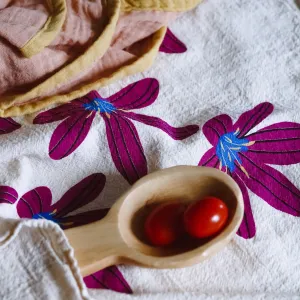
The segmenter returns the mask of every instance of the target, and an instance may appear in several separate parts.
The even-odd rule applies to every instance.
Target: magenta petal
[[[186,51],[187,51],[187,49],[184,43],[183,43],[173,34],[169,28],[168,27],[163,41],[159,49],[160,52],[169,53],[167,54],[178,53],[182,53]]]
[[[20,128],[21,126],[20,124],[16,122],[11,118],[0,118],[0,134],[5,134],[10,133]]]
[[[236,170],[237,174],[241,177],[244,182],[251,191],[260,197],[270,205],[275,208],[279,210],[295,216],[300,216],[300,192],[283,174],[271,167],[263,164],[259,165],[244,154],[240,153],[242,160],[242,164],[245,169],[248,173],[249,177],[237,166]]]
[[[142,108],[151,105],[155,101],[158,95],[159,91],[159,84],[157,80],[153,78],[147,78],[129,85],[121,90],[115,94],[107,98],[108,101],[113,104],[116,108],[125,110]]]
[[[111,155],[115,165],[118,170],[127,181],[132,184],[140,178],[147,174],[147,163],[143,148],[141,143],[137,132],[132,122],[121,115],[111,114],[109,119],[106,115],[103,115],[104,120],[105,120],[108,143],[110,149]]]
[[[248,140],[255,141],[255,144],[249,147],[247,154],[253,160],[265,163],[279,165],[286,165],[298,163],[300,162],[300,124],[296,123],[288,122],[282,122],[264,128],[254,133],[247,136],[246,137]]]
[[[37,115],[33,122],[35,124],[41,124],[50,123],[56,121],[62,120],[70,116],[73,116],[80,113],[85,111],[84,104],[91,102],[94,99],[99,97],[99,94],[95,91],[91,91],[86,95],[82,97],[76,99],[68,103],[59,106],[41,113]]]
[[[217,168],[219,164],[219,160],[216,154],[216,152],[215,148],[211,148],[203,155],[198,164],[199,166],[203,166],[208,167]]]
[[[160,129],[166,133],[171,137],[176,140],[181,140],[191,136],[192,135],[199,131],[199,126],[197,125],[189,125],[184,127],[180,127],[176,128],[171,126],[160,118],[129,112],[124,113],[120,112],[120,115],[126,116],[126,117],[131,119]]]
[[[268,102],[265,102],[258,105],[251,110],[247,111],[241,115],[233,127],[234,131],[239,130],[239,135],[238,133],[237,137],[242,138],[252,129],[257,125],[260,123],[271,114],[274,108],[272,104]]]
[[[223,114],[215,117],[206,122],[203,126],[203,132],[208,141],[214,146],[216,146],[218,142],[220,137],[224,134],[228,132],[232,132],[233,131],[231,118],[227,115]]]
[[[85,112],[71,116],[58,125],[53,134],[50,141],[49,148],[49,156],[55,160],[59,160],[69,155],[77,149],[86,137],[90,129],[92,123],[95,116],[95,112],[83,111]]]
[[[256,230],[256,228],[253,216],[248,192],[246,187],[244,183],[240,177],[236,174],[232,174],[233,179],[236,181],[240,188],[243,195],[244,205],[244,216],[241,224],[237,233],[240,236],[246,239],[249,239],[255,236]]]
[[[129,285],[126,281],[121,273],[116,266],[112,266],[105,269],[99,271],[89,276],[83,278],[86,285],[88,288],[101,289],[109,289],[117,292],[130,294],[133,292],[132,291]]]
[[[70,228],[87,224],[97,221],[105,217],[110,209],[106,208],[108,209],[103,209],[88,211],[83,213],[65,217],[59,218],[58,219],[59,224],[63,229]]]
[[[73,103],[69,103],[62,105],[38,114],[33,121],[33,124],[44,124],[53,122],[65,119],[69,116],[80,113],[80,112],[84,111],[84,108],[80,106],[72,104]]]
[[[105,185],[106,179],[105,175],[101,173],[95,173],[85,178],[81,181],[69,189],[62,197],[62,198],[53,205],[53,209],[57,210],[56,217],[59,218],[63,217],[69,213],[91,202],[97,198],[97,197],[102,191]]]
[[[3,203],[9,204],[13,204],[17,201],[18,197],[18,193],[12,188],[8,186],[0,186],[0,204]]]
[[[36,214],[44,212],[52,212],[53,210],[51,207],[52,196],[51,192],[49,188],[44,186],[42,186],[34,189],[28,192],[21,197],[17,204],[17,210],[19,217],[24,218],[31,218]]]

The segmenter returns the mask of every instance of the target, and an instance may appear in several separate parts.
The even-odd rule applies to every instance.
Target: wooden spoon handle
[[[82,275],[86,276],[106,267],[112,265],[117,262],[118,255],[121,255],[126,246],[121,237],[118,230],[117,223],[111,221],[107,215],[104,219],[82,226],[65,230],[65,233],[71,246],[73,247]]]

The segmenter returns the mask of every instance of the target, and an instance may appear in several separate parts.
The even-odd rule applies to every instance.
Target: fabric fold
[[[88,293],[82,278],[76,261],[73,255],[74,251],[69,244],[62,230],[57,225],[52,222],[43,220],[18,220],[4,219],[0,218],[0,267],[1,271],[0,276],[1,287],[0,294],[0,299],[52,299],[63,300],[67,299],[78,300],[87,300],[91,299]]]
[[[82,96],[92,90],[106,85],[129,75],[144,71],[152,64],[166,33],[166,28],[169,22],[175,19],[178,14],[195,6],[201,0],[193,0],[185,1],[179,0],[150,2],[145,0],[138,2],[115,0],[106,3],[100,0],[90,1],[64,0],[52,0],[47,7],[39,0],[32,0],[25,4],[21,1],[18,5],[14,2],[0,11],[0,25],[2,17],[7,19],[10,10],[17,10],[24,22],[24,26],[18,25],[12,26],[14,34],[10,33],[10,27],[6,24],[0,31],[9,43],[0,43],[0,65],[2,72],[0,76],[0,117],[16,116],[33,113],[49,106],[70,101]],[[21,51],[25,57],[19,56]],[[32,11],[27,8],[32,5]]]

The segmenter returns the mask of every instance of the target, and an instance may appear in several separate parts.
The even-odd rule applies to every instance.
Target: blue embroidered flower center
[[[97,111],[101,113],[107,113],[109,114],[115,111],[116,111],[116,109],[114,105],[107,101],[103,99],[99,98],[95,98],[94,100],[90,102],[83,105],[86,110]]]
[[[229,168],[229,169],[232,173],[235,169],[236,165],[237,164],[241,166],[241,160],[239,156],[239,152],[247,152],[248,150],[248,146],[255,144],[244,138],[241,139],[237,137],[239,131],[235,131],[237,132],[230,132],[225,134],[220,137],[218,143],[216,147],[216,154],[220,161],[220,169],[224,166]],[[243,167],[242,170],[244,170]]]
[[[34,214],[32,218],[33,219],[44,219],[55,222],[56,223],[58,223],[56,219],[55,221],[55,213],[53,212],[49,213],[51,212],[41,212],[43,213]]]

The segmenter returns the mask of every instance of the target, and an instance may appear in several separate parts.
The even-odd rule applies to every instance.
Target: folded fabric
[[[21,221],[0,218],[0,280],[1,284],[0,295],[1,299],[9,300],[24,299],[28,300],[39,299],[48,300],[46,299],[64,300],[68,299],[77,300],[86,300],[91,299],[80,275],[79,270],[73,256],[73,250],[69,245],[65,237],[63,232],[58,225],[48,221],[26,220]]]
[[[103,217],[111,205],[139,178],[158,169],[185,164],[220,168],[233,177],[242,190],[245,207],[244,221],[236,236],[226,249],[205,262],[189,268],[174,270],[147,269],[136,266],[116,266],[97,271],[83,279],[93,299],[173,300],[182,299],[265,299],[269,300],[300,299],[300,279],[300,186],[299,182],[300,144],[300,86],[299,75],[300,17],[294,0],[229,0],[208,0],[191,12],[181,15],[171,26],[171,30],[188,47],[185,53],[172,55],[160,54],[150,70],[126,78],[58,107],[46,109],[38,115],[0,119],[0,148],[1,156],[0,215],[6,218],[45,218],[65,228],[92,222]],[[228,149],[232,150],[235,160],[229,160]],[[110,289],[130,295],[116,293],[102,289]],[[19,278],[10,278],[17,286]],[[226,149],[220,150],[222,143]]]
[[[45,220],[26,220],[4,219],[0,217],[0,280],[1,284],[0,295],[0,299],[11,300],[15,300],[24,299],[29,300],[39,299],[48,300],[46,299],[64,300],[68,299],[75,300],[110,299],[119,300],[133,299],[146,300],[159,300],[172,299],[176,300],[191,299],[204,299],[201,294],[188,295],[184,293],[168,293],[136,295],[128,295],[107,290],[101,290],[100,294],[97,290],[90,290],[88,291],[80,275],[80,271],[77,264],[76,258],[74,258],[74,251],[69,244],[62,230],[58,225],[53,222]]]
[[[181,12],[194,7],[201,0],[179,0],[157,1],[151,0],[135,1],[115,0],[104,2],[100,0],[91,1],[81,0],[53,0],[49,1],[39,0],[25,0],[7,1],[0,3],[0,117],[23,115],[34,112],[52,104],[66,102],[83,95],[94,88],[98,88],[122,77],[141,71],[150,66],[158,50],[166,31],[165,26]]]

